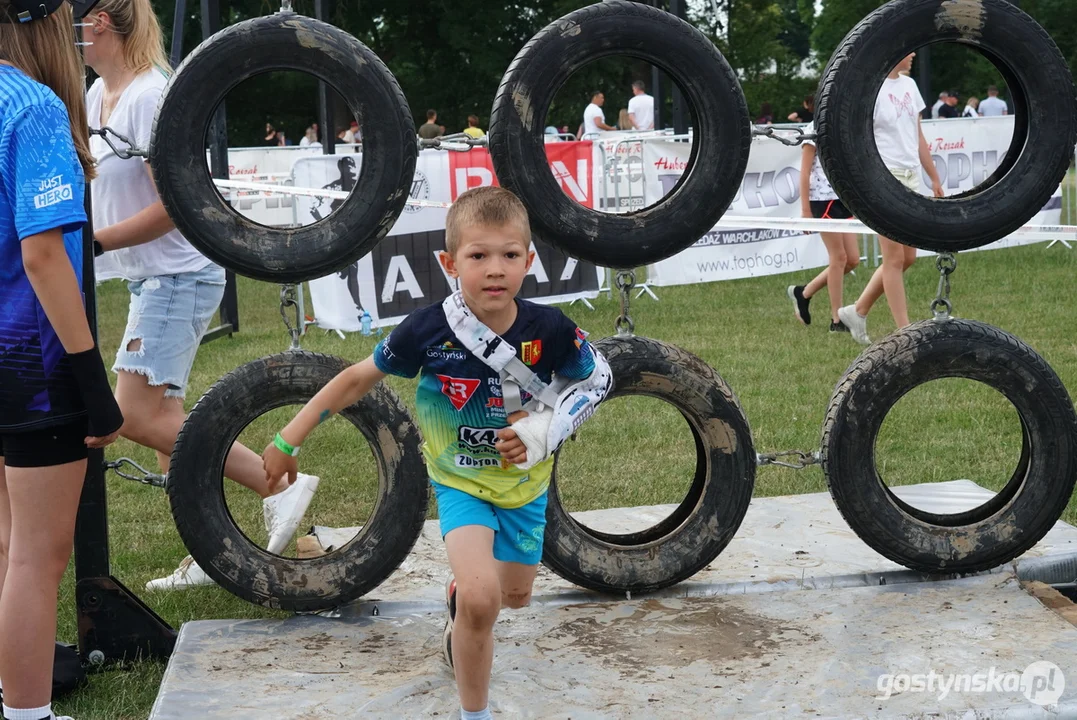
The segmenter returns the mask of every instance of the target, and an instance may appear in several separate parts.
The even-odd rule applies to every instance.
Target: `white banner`
[[[363,309],[371,315],[373,327],[395,326],[411,312],[446,298],[457,286],[443,271],[436,256],[445,246],[445,225],[448,209],[408,205],[390,232],[372,251],[341,272],[309,282],[317,325],[324,328],[351,331],[360,330]],[[496,183],[487,151],[479,148],[466,152],[424,150],[419,156],[410,193],[412,199],[448,204],[469,188]],[[599,272],[592,264],[579,261],[543,243],[535,242],[536,259],[519,295],[538,302],[551,303],[598,296]],[[295,186],[350,191],[359,177],[362,154],[339,156],[319,156],[298,159],[293,168]],[[583,143],[561,143],[550,153],[553,172],[559,173],[564,187],[582,200],[590,199],[590,146]],[[325,217],[343,201],[299,196],[295,198],[297,216],[301,225]],[[577,176],[568,172],[566,159],[577,156],[584,160]]]
[[[818,233],[752,227],[750,217],[800,218],[799,175],[802,150],[766,138],[754,137],[749,162],[741,188],[721,223],[688,249],[671,258],[648,267],[648,282],[660,286],[701,283],[798,271],[825,266],[829,260]],[[947,195],[971,189],[991,174],[1008,147],[1013,134],[1013,116],[997,118],[967,118],[923,122],[923,128]],[[650,140],[644,144],[645,193],[648,206],[660,200],[683,173],[690,153],[689,143]],[[1061,186],[1047,206],[1030,221],[1030,225],[1056,225],[1061,219]],[[982,249],[993,249],[1042,241],[1042,238],[1010,237]],[[930,194],[929,178],[922,174],[922,193]],[[869,151],[873,148],[863,148],[850,151]]]

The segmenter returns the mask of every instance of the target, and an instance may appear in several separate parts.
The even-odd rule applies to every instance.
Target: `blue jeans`
[[[126,371],[146,376],[151,386],[167,386],[165,396],[183,398],[198,347],[223,297],[225,286],[225,270],[212,263],[202,270],[174,275],[157,276],[127,283],[131,294],[127,327],[112,372]],[[140,341],[140,348],[128,349],[136,341]]]

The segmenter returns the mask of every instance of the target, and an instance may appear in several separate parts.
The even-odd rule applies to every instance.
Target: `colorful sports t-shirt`
[[[507,426],[499,374],[465,349],[450,328],[440,302],[412,313],[381,342],[374,351],[374,359],[381,372],[410,378],[421,373],[416,398],[419,425],[422,432],[428,472],[434,481],[465,492],[503,508],[515,508],[526,504],[546,492],[553,466],[552,458],[524,471],[504,461],[495,446],[498,430]],[[558,309],[517,299],[518,316],[512,327],[500,337],[517,349],[517,356],[539,377],[549,383],[554,372],[565,378],[584,379],[594,370],[594,361],[584,333]],[[524,391],[521,397],[525,403],[530,397]]]
[[[20,243],[27,237],[61,227],[66,251],[81,284],[83,262],[81,230],[86,221],[84,205],[84,177],[73,145],[68,112],[56,95],[49,89],[11,66],[0,65],[0,431],[31,429],[68,421],[85,413],[64,350],[42,308],[24,270]]]

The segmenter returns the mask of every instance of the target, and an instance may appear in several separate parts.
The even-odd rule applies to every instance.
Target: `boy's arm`
[[[386,376],[379,370],[371,356],[339,373],[311,399],[288,425],[279,432],[280,436],[288,445],[298,449],[316,426],[359,400]],[[297,465],[296,456],[287,454],[272,441],[263,452],[263,462],[269,487],[271,491],[283,475],[287,474],[289,485],[296,481]]]

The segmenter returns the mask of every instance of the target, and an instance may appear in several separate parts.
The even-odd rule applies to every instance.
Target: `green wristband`
[[[274,439],[274,445],[277,449],[286,454],[293,457],[298,455],[300,448],[299,446],[294,447],[287,442],[278,431]]]

